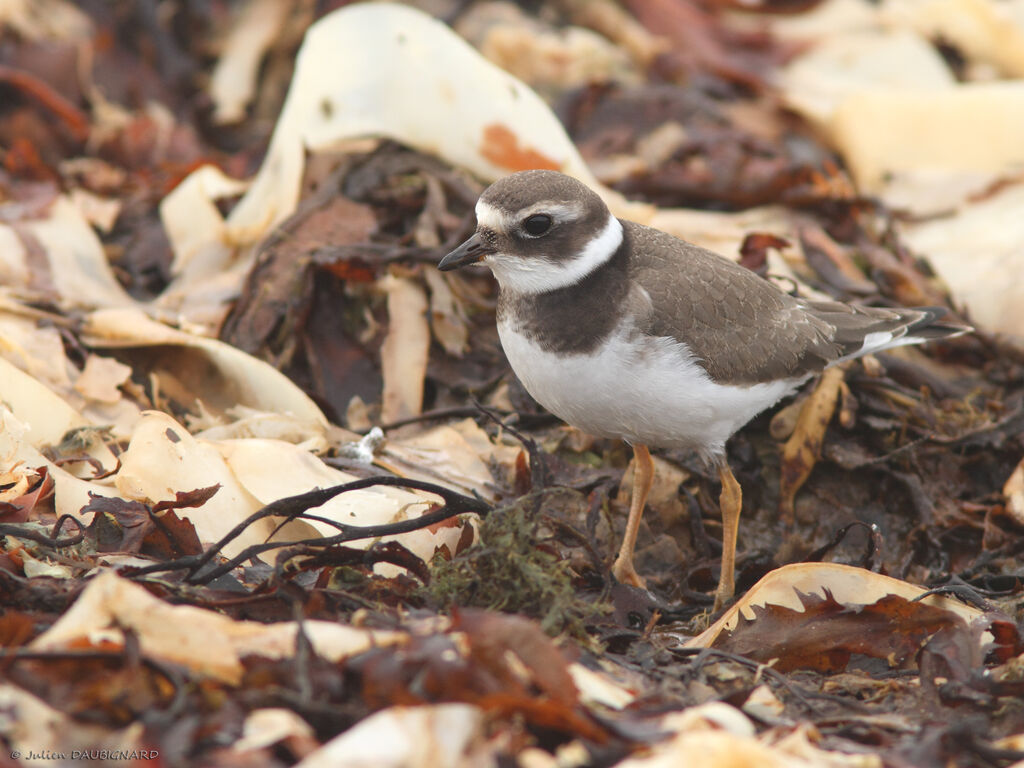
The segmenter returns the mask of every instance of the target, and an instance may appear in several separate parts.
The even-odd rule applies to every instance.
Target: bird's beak
[[[494,249],[485,244],[478,234],[475,234],[443,258],[438,265],[438,269],[442,271],[449,271],[469,264],[478,262],[487,255],[494,253]]]

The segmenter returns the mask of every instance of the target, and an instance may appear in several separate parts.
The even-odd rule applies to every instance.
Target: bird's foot
[[[723,608],[725,604],[732,600],[735,594],[735,584],[731,572],[728,577],[720,579],[718,587],[716,590],[712,612],[716,613]]]
[[[615,561],[612,567],[612,573],[618,582],[642,589],[646,589],[645,581],[639,575],[635,569],[631,558],[626,559],[620,556]]]

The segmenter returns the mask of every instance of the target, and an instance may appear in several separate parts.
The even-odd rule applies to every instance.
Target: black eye
[[[551,228],[553,221],[550,215],[544,214],[536,214],[530,216],[523,221],[523,227],[527,234],[536,237],[544,234]]]

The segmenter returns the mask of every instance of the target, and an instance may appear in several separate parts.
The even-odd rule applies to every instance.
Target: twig
[[[0,524],[0,535],[7,535],[36,542],[55,549],[71,546],[84,541],[85,530],[80,521],[70,515],[65,514],[59,518],[50,536],[45,534],[25,528],[23,524]],[[76,535],[61,539],[57,535],[64,523],[69,521],[75,523],[79,531]]]
[[[543,454],[535,440],[524,435],[516,429],[510,426],[501,420],[495,411],[485,406],[473,397],[473,405],[484,415],[502,429],[507,431],[514,437],[519,440],[527,451],[531,473],[531,485],[533,491],[541,490],[547,487],[549,480],[546,461]]]
[[[319,546],[293,546],[278,553],[276,569],[277,573],[307,571],[329,566],[361,565],[366,566],[382,562],[393,564],[407,569],[425,585],[430,583],[430,572],[425,562],[397,541],[391,541],[384,543],[376,543],[366,550],[361,550],[338,546],[327,548]],[[298,565],[290,565],[290,561],[301,556],[307,558]]]
[[[412,479],[382,476],[361,479],[325,489],[319,489],[273,501],[240,523],[203,553],[139,568],[124,568],[121,575],[135,577],[163,571],[188,570],[186,582],[192,584],[207,583],[230,571],[242,563],[270,550],[287,547],[306,546],[325,548],[338,544],[364,539],[410,532],[464,513],[486,514],[491,508],[486,502],[451,490],[433,483]],[[204,567],[228,544],[239,536],[251,525],[267,517],[281,517],[291,520],[304,518],[307,510],[321,505],[342,493],[380,485],[415,489],[435,494],[443,498],[444,506],[413,519],[372,526],[354,526],[341,523],[333,523],[340,531],[338,535],[287,542],[266,542],[250,546],[224,563],[204,571]]]
[[[477,406],[456,406],[454,407],[442,408],[426,411],[417,415],[380,425],[382,431],[387,431],[411,424],[450,418],[469,417],[480,416],[481,408]],[[512,412],[499,411],[505,415],[511,415]]]

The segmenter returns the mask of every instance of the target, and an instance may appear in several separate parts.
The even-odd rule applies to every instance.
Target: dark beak
[[[447,271],[459,268],[468,264],[476,263],[486,256],[494,252],[493,248],[487,246],[477,233],[475,234],[446,256],[438,263],[438,270]]]

